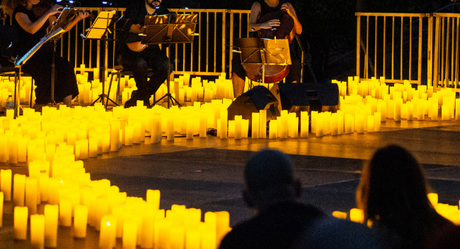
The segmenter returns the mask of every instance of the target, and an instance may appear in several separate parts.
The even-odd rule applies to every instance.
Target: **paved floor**
[[[347,211],[355,206],[354,192],[358,183],[363,160],[369,159],[377,148],[390,144],[399,144],[409,149],[424,166],[431,185],[439,195],[439,202],[458,205],[460,196],[460,122],[407,121],[397,122],[388,121],[382,124],[382,132],[316,137],[311,133],[309,138],[276,140],[260,139],[222,139],[212,136],[205,138],[194,137],[192,141],[178,136],[174,142],[163,140],[157,144],[144,144],[124,147],[118,152],[102,155],[95,159],[85,160],[84,164],[92,179],[108,179],[130,196],[144,197],[147,189],[161,189],[161,208],[170,209],[172,204],[182,204],[190,207],[202,209],[202,213],[209,211],[229,211],[232,226],[252,215],[251,210],[247,209],[241,199],[243,165],[253,151],[267,147],[279,149],[291,155],[295,168],[296,176],[303,182],[303,193],[302,200],[319,207],[329,214],[334,210]],[[12,207],[6,204],[4,223],[7,228],[0,229],[0,247],[27,248],[27,242],[12,241]],[[73,248],[93,248],[97,240],[94,230],[85,241],[67,239],[72,232],[70,229],[60,229],[58,245],[71,244]],[[17,167],[1,166],[0,168],[12,168],[14,172],[25,172],[25,167]]]

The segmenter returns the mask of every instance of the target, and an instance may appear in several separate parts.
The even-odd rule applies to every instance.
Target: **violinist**
[[[54,22],[57,20],[56,16],[62,11],[63,6],[56,4],[46,3],[42,3],[49,0],[3,0],[6,7],[13,20],[13,24],[16,29],[18,39],[15,48],[15,53],[21,57],[37,44],[47,35],[47,29],[52,27]],[[51,96],[51,78],[52,66],[53,44],[49,43],[45,43],[22,67],[22,71],[31,75],[35,81],[36,87],[35,91],[36,95],[35,108],[36,111],[41,111],[42,106],[49,104],[52,101]],[[55,59],[56,73],[54,95],[55,102],[61,102],[70,107],[72,99],[78,95],[78,88],[73,64],[61,57],[56,55]],[[79,21],[89,16],[88,12],[79,12],[77,17],[67,26],[66,31],[69,31]],[[50,6],[44,9],[37,10],[37,6]]]
[[[252,4],[249,22],[249,28],[253,31],[274,30],[281,28],[285,28],[280,19],[270,19],[262,22],[264,16],[268,16],[274,12],[281,11],[291,17],[293,23],[291,30],[287,32],[288,34],[286,38],[292,41],[296,35],[300,35],[302,32],[302,25],[298,19],[294,8],[291,3],[287,2],[282,3],[280,0],[258,0]],[[233,72],[232,73],[232,79],[234,90],[234,96],[235,98],[242,94],[244,90],[244,80],[246,76],[246,72],[241,63],[241,59],[239,54],[235,54],[232,63]],[[300,60],[297,55],[293,54],[291,48],[291,55],[292,65],[286,78],[286,82],[300,82]],[[267,37],[258,37],[262,39]]]

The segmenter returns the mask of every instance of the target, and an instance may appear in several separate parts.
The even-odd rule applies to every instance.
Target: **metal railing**
[[[423,13],[419,14],[397,13],[361,13],[356,13],[357,19],[356,54],[356,75],[363,79],[385,77],[387,82],[401,83],[406,80],[414,84],[425,84],[434,88],[447,87],[457,89],[459,84],[459,70],[460,14],[454,13]]]
[[[250,10],[208,9],[170,9],[171,12],[176,12],[180,14],[184,14],[191,13],[198,14],[198,21],[195,32],[199,34],[192,43],[180,44],[171,44],[169,52],[175,64],[175,69],[174,73],[180,74],[186,72],[194,75],[215,76],[225,73],[229,74],[231,71],[232,50],[237,38],[244,37],[250,37],[250,31],[248,28],[249,16]],[[79,71],[81,63],[85,65],[84,71],[90,74],[97,74],[103,65],[107,65],[107,70],[111,71],[117,63],[116,59],[117,55],[117,26],[114,27],[114,31],[108,34],[107,41],[83,39],[80,34],[84,34],[86,29],[90,27],[93,20],[87,18],[81,21],[71,30],[63,35],[58,44],[58,53],[72,62]],[[78,10],[90,12],[93,16],[97,16],[99,12],[109,10],[115,10],[118,16],[122,16],[126,8],[93,8],[83,7]],[[11,17],[1,20],[2,25],[12,25]],[[1,10],[5,6],[0,6]]]

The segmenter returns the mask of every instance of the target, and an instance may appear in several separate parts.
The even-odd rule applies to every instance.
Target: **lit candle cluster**
[[[451,205],[438,202],[438,193],[429,193],[428,198],[433,206],[439,214],[453,222],[456,226],[460,225],[460,211],[459,207],[460,203],[459,199],[459,205]],[[344,219],[348,219],[355,222],[360,223],[364,223],[364,215],[363,210],[357,208],[353,208],[348,211],[350,212],[336,211],[332,212],[332,215],[337,218]],[[371,223],[366,224],[371,226]]]
[[[230,230],[229,223],[229,213],[225,211],[213,212],[205,212],[203,222],[200,209],[188,208],[184,205],[173,204],[170,210],[160,209],[160,190],[147,190],[146,201],[138,197],[128,197],[125,192],[120,192],[118,187],[111,184],[110,180],[90,180],[90,173],[85,173],[82,161],[76,161],[68,158],[62,169],[58,170],[46,161],[34,161],[29,164],[29,176],[15,174],[12,182],[11,175],[11,170],[1,170],[0,211],[3,211],[3,200],[7,201],[11,194],[11,184],[14,185],[13,199],[14,207],[14,238],[20,240],[27,240],[27,231],[30,226],[30,240],[33,247],[41,248],[45,247],[57,247],[57,235],[58,227],[73,227],[75,238],[85,238],[88,225],[99,231],[99,242],[100,248],[114,248],[117,239],[122,239],[123,248],[135,248],[139,246],[143,248],[216,248],[225,234]],[[38,207],[44,205],[43,213],[38,212]]]

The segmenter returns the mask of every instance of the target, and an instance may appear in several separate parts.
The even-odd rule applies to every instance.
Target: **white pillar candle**
[[[235,139],[241,139],[242,135],[242,115],[235,115],[235,131],[234,135]]]
[[[221,119],[220,128],[220,138],[222,139],[226,139],[227,137],[228,127],[227,129],[228,119],[228,113],[227,109],[223,109],[225,110],[221,110],[220,115],[220,121]]]
[[[171,238],[175,238],[170,241],[170,249],[182,249],[184,248],[185,240],[185,230],[184,226],[178,225],[176,225],[171,227]]]
[[[305,138],[307,138],[309,133],[309,119],[308,112],[304,111],[302,111],[301,114],[301,122],[300,120],[301,128],[300,137]]]
[[[104,249],[112,249],[115,245],[116,247],[115,241],[116,243],[116,225],[117,227],[116,217],[112,215],[105,215],[101,218],[100,225],[100,226],[99,248]]]
[[[141,248],[153,248],[154,244],[155,233],[154,229],[159,227],[159,220],[155,220],[155,211],[153,211],[153,210],[148,208],[143,210],[141,214],[142,216],[142,227],[140,231],[141,231]]]
[[[1,181],[1,185],[0,189],[4,194],[4,200],[7,201],[11,201],[11,195],[12,177],[12,170],[10,169],[2,170],[4,169],[0,170]]]
[[[276,139],[277,137],[277,128],[278,130],[277,124],[277,120],[274,119],[269,122],[269,139]]]
[[[31,244],[32,248],[44,248],[45,246],[45,219],[44,215],[36,214],[35,215],[31,215],[30,220],[30,234]]]
[[[45,219],[45,246],[53,248],[57,247],[57,238],[58,224],[58,220],[59,214],[58,216],[59,209],[58,205],[45,205],[44,215]]]
[[[137,233],[137,223],[133,221],[125,221],[123,224],[123,237],[122,239],[123,249],[135,249],[136,247]]]
[[[3,225],[3,214],[4,206],[3,208],[4,200],[4,193],[2,192],[0,192],[0,227],[4,226]]]
[[[28,208],[26,207],[22,207],[16,206],[14,209],[14,238],[20,240],[26,240],[27,238],[28,217]]]
[[[254,140],[255,139],[259,138],[260,133],[259,131],[260,127],[259,122],[259,118],[260,114],[255,112],[252,113],[251,126],[251,136]]]
[[[161,194],[160,190],[158,190],[148,189],[146,193],[146,200],[147,204],[155,209],[159,209],[160,205],[160,198]]]
[[[38,188],[38,180],[35,178],[27,177],[25,180],[25,204],[28,208],[30,214],[32,215],[37,213],[37,208],[38,202],[37,204]]]
[[[13,200],[14,206],[24,206],[25,202],[25,186],[26,176],[21,174],[16,174],[14,175],[13,186],[14,184],[13,193]]]
[[[8,139],[8,148],[9,158],[8,160],[10,164],[17,164],[18,160],[18,141],[19,137],[15,136],[9,136]]]
[[[120,127],[121,125],[120,121],[116,120],[115,120],[111,122],[111,126],[110,141],[110,151],[112,152],[117,151],[119,150],[120,132]]]
[[[133,144],[133,139],[134,127],[130,125],[126,125],[128,126],[125,126],[125,141],[124,145],[127,146],[132,146]]]
[[[98,138],[96,137],[90,137],[88,141],[89,141],[88,156],[90,158],[96,158],[98,154]]]
[[[267,134],[267,121],[266,110],[259,110],[259,133],[259,138],[266,138]]]
[[[86,206],[80,205],[76,205],[74,211],[74,236],[77,238],[85,238],[86,236],[87,231],[88,211],[88,207]]]
[[[72,204],[70,200],[66,199],[61,199],[59,202],[59,225],[65,227],[70,227],[72,223]]]

